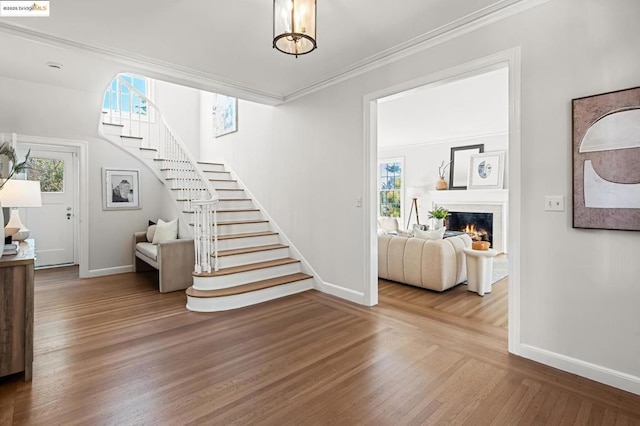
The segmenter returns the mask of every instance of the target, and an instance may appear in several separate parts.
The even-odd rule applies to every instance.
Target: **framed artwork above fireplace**
[[[451,160],[450,169],[449,190],[466,190],[468,181],[469,164],[471,155],[484,152],[484,144],[477,144],[474,145],[451,147],[450,162]]]

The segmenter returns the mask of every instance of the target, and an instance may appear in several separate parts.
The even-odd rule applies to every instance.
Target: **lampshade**
[[[410,198],[420,198],[425,192],[423,187],[419,187],[415,186],[413,187],[408,187],[407,190],[407,196]]]
[[[18,207],[22,208],[33,207],[41,207],[42,205],[40,186],[40,181],[33,181],[12,179],[6,182],[0,193],[0,205],[3,207]]]
[[[297,56],[308,53],[316,49],[316,0],[274,0],[273,7],[273,47],[284,53]]]

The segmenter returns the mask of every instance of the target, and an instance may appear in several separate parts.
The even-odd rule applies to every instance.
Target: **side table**
[[[466,256],[466,263],[468,290],[475,292],[482,296],[486,293],[490,293],[492,288],[493,259],[499,252],[493,249],[485,250],[475,250],[471,248],[464,248],[463,250]]]

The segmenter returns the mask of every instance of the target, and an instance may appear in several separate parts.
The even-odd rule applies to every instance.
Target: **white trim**
[[[92,278],[111,275],[134,272],[134,268],[133,265],[126,265],[122,266],[90,270],[86,270],[85,275],[81,275],[81,278]]]
[[[360,305],[365,305],[365,297],[364,293],[355,291],[338,285],[325,282],[321,282],[319,287],[317,289],[322,292],[327,294],[341,298]]]
[[[249,189],[242,180],[229,165],[225,160],[220,161],[223,163],[227,171],[231,173],[232,179],[236,180],[239,188],[244,190],[247,196],[253,201],[255,208],[261,209],[260,210],[274,231],[278,233],[283,244],[288,245],[293,258],[300,260],[302,272],[306,273],[313,276],[314,288],[319,289],[323,281],[319,275],[293,243],[285,234],[282,229]]]
[[[408,144],[394,146],[392,147],[379,147],[378,150],[379,152],[390,151],[398,149],[416,148],[441,144],[449,144],[459,142],[464,142],[476,140],[489,138],[499,136],[508,136],[508,131],[501,131],[499,132],[495,132],[477,135],[443,139],[437,139],[432,141],[428,141]]]
[[[568,372],[602,383],[639,395],[640,395],[640,377],[635,376],[595,364],[550,351],[526,344],[520,344],[520,356]]]
[[[109,49],[82,43],[34,30],[23,25],[14,23],[0,22],[0,31],[12,35],[53,46],[80,51],[88,52],[118,63],[135,67],[144,72],[150,77],[181,83],[190,82],[192,86],[204,90],[236,97],[273,106],[302,97],[420,52],[545,3],[551,0],[500,0],[493,4],[450,23],[357,62],[341,70],[328,75],[305,86],[283,95],[251,88],[235,81],[186,67],[116,49]]]
[[[75,228],[76,241],[74,241],[74,262],[79,264],[79,274],[80,278],[84,278],[88,276],[89,258],[89,222],[88,213],[89,209],[88,184],[89,179],[88,174],[88,141],[66,139],[62,139],[18,134],[18,143],[28,144],[32,146],[37,145],[44,149],[61,150],[62,147],[73,148],[77,153],[77,159],[74,173],[76,178],[76,193],[74,198],[74,202],[77,207],[77,219],[74,224]]]
[[[442,84],[447,81],[456,80],[506,66],[509,70],[509,175],[510,179],[509,200],[509,240],[510,254],[509,272],[510,280],[508,321],[509,351],[518,354],[520,339],[520,253],[521,181],[520,92],[520,75],[521,65],[520,46],[514,48],[412,80],[363,96],[364,124],[363,150],[364,190],[363,208],[366,209],[363,222],[365,239],[363,257],[365,265],[364,304],[370,306],[377,304],[378,295],[377,266],[377,239],[375,211],[372,207],[377,193],[377,170],[372,170],[372,165],[377,163],[377,100],[394,94],[430,84]]]

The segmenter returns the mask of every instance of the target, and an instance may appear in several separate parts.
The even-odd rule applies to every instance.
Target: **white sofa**
[[[465,281],[466,277],[466,266],[463,248],[471,246],[472,240],[466,233],[453,237],[436,240],[428,240],[386,235],[378,235],[378,276],[381,278],[421,287],[441,292]]]

